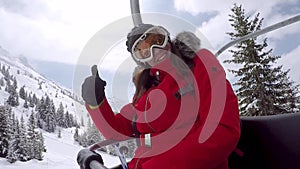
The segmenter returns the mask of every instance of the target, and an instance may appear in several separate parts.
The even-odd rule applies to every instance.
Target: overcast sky
[[[29,58],[43,60],[60,62],[72,64],[76,64],[81,51],[89,40],[97,31],[123,17],[130,16],[130,0],[21,0],[0,0],[0,46],[6,49],[14,55],[22,54]],[[223,45],[229,41],[229,37],[225,33],[231,30],[228,20],[233,3],[242,4],[248,15],[252,15],[259,12],[264,19],[262,28],[296,15],[300,13],[300,0],[271,0],[267,1],[255,0],[250,1],[240,0],[162,0],[140,0],[141,13],[155,12],[168,14],[183,18],[195,25],[205,36],[211,44],[215,53]],[[283,56],[279,63],[284,64],[286,68],[291,68],[291,75],[295,80],[300,81],[299,70],[297,70],[300,59],[300,22],[265,35],[268,39],[269,46],[274,49],[274,54]],[[116,61],[121,52],[125,52],[124,56],[128,56],[125,45],[121,43],[118,48],[118,52],[116,52]],[[111,62],[107,68],[118,66],[116,62]],[[225,53],[218,58],[222,60],[229,55]]]

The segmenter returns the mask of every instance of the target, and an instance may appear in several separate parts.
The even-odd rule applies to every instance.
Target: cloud
[[[18,14],[31,18],[37,18],[40,16],[45,14],[46,13],[50,12],[48,7],[47,6],[43,1],[37,0],[13,0],[15,1],[9,0],[0,0],[0,6],[7,11],[10,12],[17,14]]]
[[[300,11],[299,8],[294,7],[297,2],[296,0],[290,0],[284,1],[280,0],[264,1],[259,2],[259,6],[257,5],[257,1],[243,1],[225,0],[220,3],[220,1],[214,0],[209,1],[187,0],[174,0],[174,7],[179,11],[183,11],[191,13],[195,15],[200,13],[211,12],[217,12],[218,14],[202,24],[199,28],[208,38],[216,49],[217,49],[229,42],[229,37],[224,33],[232,31],[228,19],[232,9],[234,2],[238,5],[242,4],[247,16],[251,16],[256,13],[260,12],[260,18],[264,18],[263,24],[262,28],[278,22],[296,15],[292,13],[282,12],[284,10],[288,10],[292,8],[295,14],[296,10]],[[285,29],[280,29],[268,34],[268,38],[274,38],[278,40],[284,37],[288,34],[300,33],[298,22],[296,27],[296,24]]]
[[[285,70],[290,69],[290,70],[289,74],[291,78],[299,84],[300,84],[299,66],[300,60],[299,53],[300,55],[300,44],[299,46],[290,52],[286,54],[282,55],[281,59],[278,62],[278,64],[283,64],[283,67]]]
[[[95,0],[49,0],[45,1],[35,0],[0,0],[0,19],[1,23],[0,40],[0,45],[16,55],[22,54],[30,58],[42,60],[59,61],[65,63],[70,63],[75,64],[80,52],[93,35],[107,25],[119,19],[130,15],[130,4],[128,1],[116,0],[103,1]],[[175,0],[171,6],[165,3],[152,3],[151,7],[157,10],[163,7],[157,5],[168,6],[168,10],[173,4],[176,11],[184,11],[176,14],[186,14],[186,12],[193,14],[196,21],[200,17],[208,17],[205,22],[201,23],[199,28],[212,44],[215,50],[219,49],[223,45],[229,41],[229,37],[225,33],[231,30],[228,20],[228,16],[230,9],[236,1],[230,0],[223,0],[222,2],[215,0]],[[293,15],[286,12],[282,12],[284,7],[296,12],[300,10],[296,8],[297,0],[289,0],[285,1],[279,0],[273,0],[271,1],[261,1],[259,7],[257,7],[257,2],[253,1],[241,1],[249,14],[256,12],[262,12],[262,17],[266,17],[264,21],[264,25],[268,25]],[[273,37],[274,41],[270,44],[278,45],[276,42],[287,34],[296,33],[300,33],[297,25],[268,34],[268,36]],[[126,53],[126,50],[120,48],[121,52],[115,55],[121,55],[122,52]],[[125,29],[121,25],[119,29]],[[212,14],[214,15],[206,15],[208,13]],[[169,10],[174,11],[174,9]]]
[[[59,61],[62,62],[75,64],[80,52],[89,39],[98,31],[106,25],[130,14],[130,5],[128,1],[112,0],[108,1],[90,0],[51,0],[47,1],[33,0],[18,0],[14,1],[8,0],[0,0],[0,18],[1,24],[0,41],[0,45],[16,55],[22,54],[28,57],[41,60]]]
[[[215,52],[220,48],[220,46],[225,44],[225,43],[229,41],[229,37],[226,33],[230,31],[231,29],[229,24],[225,21],[224,20],[226,16],[223,15],[225,14],[220,14],[212,18],[208,21],[203,23],[202,24],[199,29],[208,39],[214,48]]]

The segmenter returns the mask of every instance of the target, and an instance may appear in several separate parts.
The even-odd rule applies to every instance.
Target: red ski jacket
[[[120,113],[114,114],[106,98],[97,109],[91,109],[87,104],[86,106],[95,124],[106,139],[115,139],[123,140],[136,134],[133,124],[134,120],[137,131],[140,133],[140,140],[141,144],[135,152],[135,156],[129,164],[129,169],[219,169],[228,169],[228,157],[235,148],[240,136],[240,122],[237,98],[225,76],[225,71],[212,53],[205,49],[201,49],[194,59],[194,67],[193,72],[184,76],[181,75],[168,59],[151,70],[152,73],[159,72],[160,83],[156,86],[154,86],[141,96],[135,105],[130,104],[126,105],[121,109]]]

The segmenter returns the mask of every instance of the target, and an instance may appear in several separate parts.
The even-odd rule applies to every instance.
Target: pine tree
[[[50,100],[49,96],[46,96],[45,105],[46,108],[44,113],[45,113],[46,118],[45,121],[46,127],[45,125],[45,130],[49,132],[54,132],[56,127],[56,119],[55,108],[54,104],[52,100]]]
[[[79,144],[83,146],[84,147],[89,146],[93,144],[102,140],[104,140],[104,138],[94,124],[91,127],[87,128],[81,136],[79,136]]]
[[[12,163],[13,163],[19,159],[20,151],[22,151],[18,148],[20,148],[20,140],[21,142],[20,135],[20,129],[18,120],[14,119],[15,120],[14,131],[10,136],[10,139],[8,149],[8,153],[7,157],[6,157],[9,162]]]
[[[28,142],[27,137],[26,128],[23,116],[22,116],[20,120],[20,138],[19,151],[20,149],[19,153],[19,157],[18,155],[20,161],[26,161],[30,158],[28,152],[30,149],[30,147],[28,147]]]
[[[78,127],[76,127],[75,132],[73,136],[74,140],[78,142],[79,140],[79,134]]]
[[[68,126],[71,127],[77,126],[74,124],[76,123],[74,118],[73,114],[70,114],[69,112],[69,122]]]
[[[65,118],[65,124],[67,128],[72,127],[70,125],[71,121],[70,120],[70,116],[68,111],[66,111],[65,116],[64,120]]]
[[[17,87],[17,83],[16,78],[13,79],[13,83],[11,86],[10,81],[9,79],[7,82],[6,91],[10,94],[6,102],[10,105],[10,106],[15,107],[19,105],[19,97],[17,91],[16,92]]]
[[[61,129],[58,130],[58,135],[57,136],[58,138],[62,138],[61,133]]]
[[[37,112],[36,116],[37,122],[37,126],[42,129],[44,129],[45,124],[44,124],[46,120],[46,108],[44,98],[43,96],[37,103],[35,109]]]
[[[0,106],[0,157],[6,157],[8,152],[9,140],[10,140],[9,131],[9,127],[10,127],[8,122],[9,120],[9,111],[11,111],[11,108],[7,106]]]
[[[37,137],[35,129],[36,131],[36,123],[33,112],[32,112],[28,120],[27,127],[27,138],[28,140],[27,144],[29,148],[28,153],[29,159],[34,159],[36,154],[35,155],[35,151],[37,143]]]
[[[21,99],[22,98],[24,101],[26,98],[25,86],[22,86],[19,91],[19,95]]]
[[[37,105],[39,101],[38,98],[37,98],[35,93],[34,92],[32,99],[33,103],[36,105]]]
[[[267,38],[263,39],[261,43],[258,42],[257,38],[253,38],[241,42],[236,45],[236,50],[229,50],[233,54],[231,60],[226,60],[225,63],[233,63],[243,66],[237,70],[228,70],[240,79],[234,84],[239,87],[236,92],[239,99],[240,110],[242,115],[254,116],[289,113],[299,110],[296,104],[296,97],[298,85],[293,87],[294,83],[287,76],[289,70],[285,71],[282,70],[282,66],[275,66],[276,61],[281,57],[272,55],[272,49],[267,50]],[[263,19],[259,19],[259,13],[254,16],[255,17],[251,21],[250,17],[245,15],[245,12],[241,5],[239,6],[235,5],[231,10],[233,14],[230,14],[230,21],[234,31],[228,33],[233,41],[234,40],[261,29]]]
[[[30,94],[29,95],[28,97],[29,107],[33,108],[34,106],[34,101]]]
[[[39,161],[43,160],[43,153],[45,150],[44,141],[43,141],[44,139],[42,135],[42,133],[40,133],[36,132],[36,142],[35,142],[36,144],[34,146],[34,159],[41,160]]]
[[[28,103],[26,98],[24,103],[23,106],[23,107],[27,109],[28,107],[29,109]]]
[[[44,139],[44,137],[43,136],[41,131],[39,135],[40,135],[40,148],[41,152],[46,152],[47,150],[45,146]]]
[[[0,79],[0,86],[4,86],[5,85],[4,78],[2,76]]]
[[[81,126],[85,127],[83,126],[85,126],[83,117],[81,115]]]
[[[62,102],[61,101],[58,109],[57,110],[57,114],[56,112],[57,121],[56,119],[57,123],[58,126],[66,128],[65,120],[64,109]]]

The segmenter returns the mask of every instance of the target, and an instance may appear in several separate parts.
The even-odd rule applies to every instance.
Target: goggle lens
[[[152,59],[152,51],[151,51],[153,47],[158,47],[162,48],[165,47],[168,37],[168,35],[166,31],[162,28],[158,27],[154,27],[152,28],[151,28],[142,35],[134,44],[132,49],[133,53],[134,56],[137,60],[142,62],[149,61],[149,59]]]

